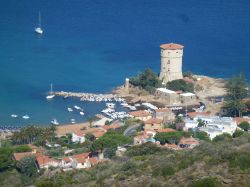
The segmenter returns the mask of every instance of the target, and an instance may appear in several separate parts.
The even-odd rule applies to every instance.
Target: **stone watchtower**
[[[185,47],[179,44],[171,43],[167,44],[164,44],[160,45],[161,51],[161,69],[159,78],[163,81],[164,84],[170,81],[176,80],[177,79],[181,79],[183,78],[182,71],[182,64],[183,48]]]

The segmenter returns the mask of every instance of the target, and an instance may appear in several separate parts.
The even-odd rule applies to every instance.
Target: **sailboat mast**
[[[52,96],[53,91],[52,93],[52,82],[50,86],[51,86],[51,92],[50,92]]]
[[[39,21],[38,26],[41,27],[41,14],[39,10]]]

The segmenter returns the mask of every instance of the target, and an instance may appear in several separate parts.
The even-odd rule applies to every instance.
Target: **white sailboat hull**
[[[46,96],[46,99],[51,99],[55,97],[55,95],[50,95]]]
[[[38,27],[36,29],[35,27],[35,32],[39,34],[43,34],[43,32],[42,28]]]

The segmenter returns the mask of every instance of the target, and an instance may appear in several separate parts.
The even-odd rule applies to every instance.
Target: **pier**
[[[112,101],[117,102],[121,102],[125,101],[125,99],[118,96],[114,94],[96,94],[92,93],[72,92],[67,92],[61,91],[59,92],[54,92],[55,95],[58,96],[66,98],[71,97],[80,98],[81,101],[87,101],[108,102]]]

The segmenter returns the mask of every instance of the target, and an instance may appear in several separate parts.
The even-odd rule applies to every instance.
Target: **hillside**
[[[67,172],[63,172],[49,171],[35,181],[36,186],[84,186],[170,186],[188,186],[192,187],[199,186],[223,186],[249,186],[250,178],[250,135],[246,134],[240,137],[232,139],[223,139],[217,142],[204,142],[192,150],[176,151],[160,148],[152,144],[145,144],[131,148],[126,153],[123,157],[116,157],[110,161],[98,165],[92,169],[86,170],[75,170]],[[10,175],[1,175],[0,177],[2,186],[8,186],[13,179],[15,172]],[[16,175],[16,186],[19,182],[18,175]]]

